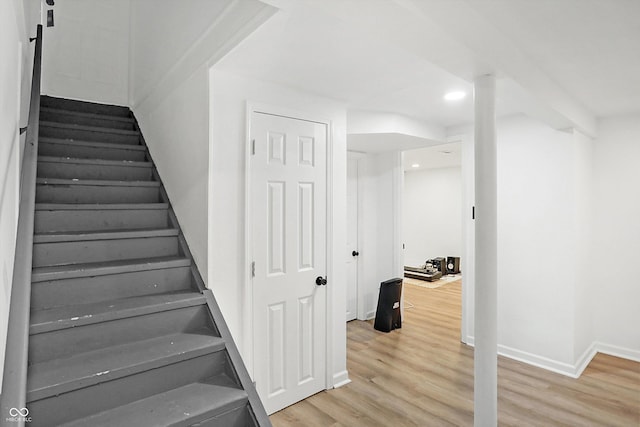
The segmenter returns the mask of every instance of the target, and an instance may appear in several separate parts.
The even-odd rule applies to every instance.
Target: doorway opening
[[[428,147],[405,151],[403,155],[403,171],[404,175],[402,216],[403,226],[404,270],[404,287],[411,287],[411,294],[419,301],[437,298],[445,303],[438,306],[461,319],[463,311],[459,308],[452,313],[450,307],[463,307],[460,303],[463,297],[462,280],[465,266],[463,230],[463,204],[462,141],[457,141]],[[405,310],[411,310],[417,302],[405,297]],[[456,305],[445,304],[451,298],[457,299]]]

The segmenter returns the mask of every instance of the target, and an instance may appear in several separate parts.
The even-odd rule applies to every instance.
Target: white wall
[[[0,73],[0,227],[0,388],[2,382],[13,271],[19,203],[19,193],[21,166],[21,155],[24,144],[24,136],[19,136],[19,128],[27,124],[28,104],[31,76],[33,44],[28,42],[28,37],[35,35],[35,23],[32,12],[38,12],[31,9],[28,2],[10,0],[0,2]]]
[[[133,42],[131,76],[131,105],[140,105],[152,92],[164,89],[158,87],[160,83],[177,63],[182,60],[185,53],[196,46],[198,40],[209,28],[228,3],[228,1],[192,0],[185,2],[146,0],[136,0],[131,2],[131,38]],[[200,64],[210,58],[200,55]],[[187,71],[185,78],[194,69]],[[166,88],[168,93],[173,88]]]
[[[585,278],[589,257],[588,242],[590,194],[590,178],[592,174],[591,140],[575,131],[557,131],[540,122],[522,115],[497,120],[498,176],[498,341],[500,354],[572,376],[578,375],[585,359],[589,359],[592,341],[590,284]],[[473,283],[466,283],[464,301],[466,313],[463,327],[466,331],[465,342],[473,343]],[[473,166],[473,138],[468,129],[456,129],[452,133],[462,133],[463,147],[463,171]],[[473,174],[464,173],[463,216],[473,204]],[[473,232],[473,221],[465,220],[465,230]],[[466,254],[473,245],[473,239],[465,239]]]
[[[574,361],[579,371],[591,358],[594,339],[594,318],[592,273],[593,267],[591,256],[595,248],[592,245],[593,219],[592,205],[593,197],[594,165],[593,149],[594,141],[589,137],[574,129],[572,136],[573,140],[573,162],[572,166],[574,187],[574,219],[575,251],[574,265],[575,277],[575,292],[574,297],[575,305],[574,322],[575,328]]]
[[[160,103],[149,109],[134,109],[135,113],[152,156],[195,261],[203,277],[207,278],[207,202],[208,198],[207,185],[209,164],[208,159],[209,118],[208,81],[208,68],[202,64],[193,74],[186,79]]]
[[[425,260],[437,257],[457,256],[462,257],[462,225],[461,210],[462,198],[461,167],[453,167],[408,171],[404,173],[403,218],[405,253],[405,265],[418,266],[424,264]]]
[[[499,120],[497,130],[498,158],[498,343],[514,352],[539,356],[563,363],[573,363],[574,319],[574,293],[575,271],[573,259],[576,247],[573,229],[574,211],[572,134],[558,131],[523,116]]]
[[[333,228],[329,230],[330,244],[333,256],[328,260],[332,273],[329,277],[328,302],[331,312],[328,325],[328,334],[333,338],[327,342],[331,356],[329,372],[329,386],[347,381],[346,362],[346,275],[344,259],[346,239],[346,108],[341,103],[272,84],[241,77],[216,67],[211,70],[211,121],[212,125],[210,151],[209,266],[209,285],[214,292],[234,336],[241,337],[237,342],[250,371],[252,367],[250,325],[244,322],[248,315],[246,302],[249,297],[247,280],[248,262],[245,258],[245,159],[247,102],[269,105],[331,122],[332,149],[328,152],[333,165],[333,173],[329,177],[334,196],[329,203],[330,215],[333,219]]]
[[[640,360],[640,289],[638,277],[640,277],[640,228],[639,224],[640,212],[640,114],[603,119],[600,123],[599,136],[594,146],[594,180],[592,205],[593,213],[593,250],[589,272],[592,283],[595,338],[601,350]]]
[[[404,254],[402,250],[402,231],[404,226],[402,222],[403,184],[402,155],[399,151],[377,154],[370,154],[358,160],[358,182],[359,212],[358,218],[359,236],[359,259],[358,292],[359,296],[358,319],[368,319],[375,316],[379,292],[379,286],[382,281],[403,276]]]
[[[129,69],[129,18],[130,0],[56,0],[54,10],[54,27],[45,27],[43,38],[43,70],[42,93],[49,95],[119,105],[127,105],[129,97],[128,77]]]
[[[209,111],[209,67],[218,60],[241,39],[253,30],[272,13],[270,7],[253,0],[245,0],[241,2],[198,0],[179,2],[148,0],[136,0],[131,3],[131,71],[130,77],[131,97],[130,102],[196,263],[205,281],[208,277],[208,197],[210,116]],[[224,201],[216,200],[218,210]]]

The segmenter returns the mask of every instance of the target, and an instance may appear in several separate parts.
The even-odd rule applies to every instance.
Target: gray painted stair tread
[[[44,233],[34,235],[34,243],[43,243],[64,242],[77,241],[100,240],[107,240],[150,237],[178,236],[180,230],[173,228],[164,228],[161,229],[118,230],[108,231],[99,230],[93,231],[65,232]]]
[[[55,113],[65,115],[86,117],[89,118],[97,118],[105,120],[121,121],[122,122],[133,123],[133,118],[129,117],[108,115],[77,111],[58,108],[48,107],[41,107],[41,112]]]
[[[150,210],[158,209],[159,210],[168,209],[168,203],[140,203],[118,204],[82,204],[48,203],[36,203],[35,208],[36,211],[46,211],[69,210],[143,210],[141,209]]]
[[[155,295],[150,295],[98,302],[89,304],[71,305],[62,306],[48,309],[31,311],[30,335],[91,324],[137,316],[204,304],[206,300],[202,294],[194,291],[187,291]]]
[[[78,130],[96,132],[109,133],[123,135],[129,135],[134,136],[139,135],[139,131],[116,129],[103,127],[99,127],[57,122],[40,121],[40,127],[50,127],[57,128]]]
[[[47,107],[57,109],[61,109],[85,112],[93,112],[96,114],[111,116],[130,117],[130,109],[124,106],[105,104],[88,101],[75,100],[45,95],[41,95],[41,107]]]
[[[45,185],[60,185],[69,186],[73,185],[92,186],[110,186],[133,187],[159,187],[161,182],[155,181],[121,181],[99,180],[71,179],[45,178],[36,178],[36,184]]]
[[[78,427],[82,426],[103,427],[160,426],[182,427],[191,425],[197,422],[206,420],[234,409],[244,407],[248,400],[246,392],[235,387],[231,381],[225,376],[221,375],[206,382],[193,383],[162,393],[85,418],[62,425],[66,427]]]
[[[128,150],[145,151],[146,147],[142,145],[125,144],[113,143],[106,143],[100,142],[79,140],[58,138],[48,137],[39,137],[39,143],[52,143],[59,144],[76,145],[92,147],[97,148],[103,148],[124,150]]]
[[[210,335],[211,330],[203,330],[202,333],[178,333],[92,351],[65,358],[30,365],[27,389],[27,401],[32,401],[115,379],[189,359],[223,350],[225,346],[224,339]]]
[[[32,273],[32,282],[82,277],[88,277],[102,275],[139,271],[160,269],[192,265],[190,259],[185,257],[169,256],[171,257],[160,257],[124,260],[57,266],[41,267],[33,268]]]
[[[90,159],[82,158],[64,157],[44,156],[38,156],[38,162],[58,163],[73,164],[104,166],[140,167],[147,168],[153,168],[153,163],[145,161],[119,160]]]

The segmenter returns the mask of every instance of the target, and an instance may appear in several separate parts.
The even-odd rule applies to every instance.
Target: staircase
[[[33,254],[32,285],[27,387],[27,405],[32,426],[253,426],[270,424],[210,291],[205,289],[132,112],[128,108],[46,97],[41,99]]]

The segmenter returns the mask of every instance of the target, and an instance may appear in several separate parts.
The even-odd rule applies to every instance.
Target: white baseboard
[[[599,342],[595,342],[594,345],[597,351],[601,353],[634,361],[640,362],[640,351],[626,348],[604,343]]]
[[[350,378],[349,380],[347,369],[343,371],[333,375],[333,388],[338,388],[343,386],[351,382]]]
[[[583,372],[597,353],[601,353],[634,361],[640,362],[640,351],[617,346],[599,342],[593,342],[577,360],[574,364],[562,362],[527,352],[502,345],[498,345],[498,354],[524,363],[574,378],[578,378]],[[462,342],[468,345],[474,346],[474,336],[467,336]]]
[[[574,378],[577,378],[575,365],[555,360],[527,352],[502,345],[498,345],[498,354],[515,360],[548,370],[554,372]]]
[[[597,347],[595,341],[587,348],[583,354],[577,361],[575,365],[575,375],[572,377],[576,378],[580,377],[580,376],[598,352]]]

